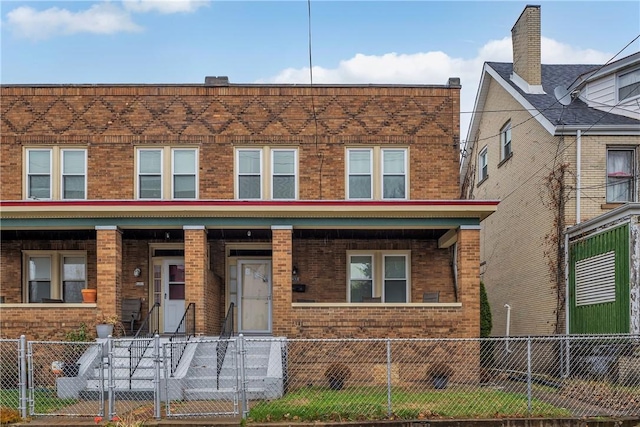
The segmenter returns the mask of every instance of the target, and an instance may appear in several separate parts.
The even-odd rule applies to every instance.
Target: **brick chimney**
[[[530,86],[538,86],[542,84],[541,79],[541,30],[540,5],[527,5],[516,22],[512,29],[513,63],[513,71]]]

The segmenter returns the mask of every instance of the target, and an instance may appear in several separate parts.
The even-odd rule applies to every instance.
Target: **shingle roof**
[[[557,102],[553,90],[560,85],[566,88],[573,83],[579,75],[597,70],[601,65],[574,64],[564,65],[542,65],[542,84],[545,94],[528,94],[521,90],[516,84],[511,81],[510,77],[513,72],[513,63],[488,62],[487,64],[492,68],[510,85],[538,110],[550,122],[555,125],[563,124],[568,126],[577,125],[587,126],[595,124],[600,125],[627,125],[640,124],[640,121],[624,116],[608,113],[589,107],[581,99],[576,99],[568,106],[563,109],[561,104]]]

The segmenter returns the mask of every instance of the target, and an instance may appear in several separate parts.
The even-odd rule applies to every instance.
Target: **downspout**
[[[565,238],[564,253],[565,285],[565,332],[567,335],[570,333],[569,324],[569,288],[569,238],[568,234],[565,229]]]
[[[507,338],[505,341],[505,351],[508,353],[512,352],[509,348],[509,342],[508,338],[510,334],[510,319],[511,307],[509,304],[505,304],[504,307],[507,308],[506,326],[506,330],[505,334]]]
[[[581,130],[578,129],[576,132],[576,224],[579,224],[581,221],[581,214],[580,210],[581,206]]]

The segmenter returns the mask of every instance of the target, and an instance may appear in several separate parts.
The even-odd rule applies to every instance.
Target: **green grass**
[[[395,419],[446,418],[528,417],[555,416],[565,417],[571,415],[567,410],[555,407],[535,399],[532,400],[532,412],[528,414],[526,395],[484,389],[460,391],[449,389],[444,391],[413,392],[394,390],[392,400],[393,413],[391,417]],[[385,419],[389,418],[387,411],[387,392],[378,388],[357,387],[336,391],[316,387],[297,390],[277,400],[254,403],[249,413],[249,419],[256,422],[275,421],[340,421]]]
[[[40,390],[34,391],[35,411],[36,414],[43,414],[50,413],[66,406],[76,403],[77,399],[62,399],[58,398],[54,389],[50,389],[48,390]],[[19,400],[19,390],[15,389],[0,389],[0,406],[16,409],[20,407]]]

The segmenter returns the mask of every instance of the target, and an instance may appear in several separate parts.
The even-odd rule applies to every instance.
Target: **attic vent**
[[[615,252],[611,251],[603,254],[592,257],[576,262],[576,306],[590,305],[611,302],[615,302]]]
[[[229,80],[228,76],[206,76],[205,79],[205,86],[228,86],[229,84]]]

